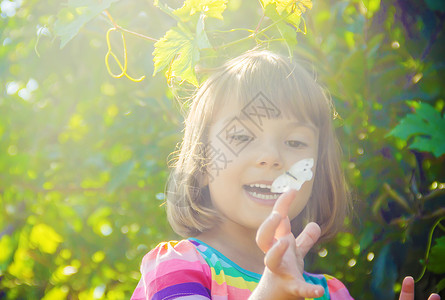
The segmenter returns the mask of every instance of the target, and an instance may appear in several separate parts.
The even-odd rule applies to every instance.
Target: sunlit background
[[[294,6],[307,9],[298,26],[280,15],[279,7],[293,1],[185,1],[163,1],[133,0],[71,1],[3,0],[1,4],[0,27],[0,287],[0,299],[128,299],[140,278],[139,267],[143,255],[160,241],[176,239],[166,220],[163,204],[169,156],[181,139],[183,102],[196,84],[206,77],[192,68],[198,63],[200,69],[215,67],[223,61],[257,45],[303,59],[318,72],[318,80],[329,90],[339,115],[335,122],[344,153],[343,164],[355,201],[351,216],[345,220],[346,230],[329,243],[317,246],[307,259],[307,271],[331,274],[345,283],[353,297],[360,299],[396,299],[403,276],[410,275],[419,280],[416,291],[420,300],[428,293],[445,289],[445,221],[444,189],[445,175],[445,123],[443,115],[445,100],[445,2],[432,0],[387,1],[383,0],[297,1]],[[158,43],[158,69],[153,77],[155,43],[174,27],[187,28],[177,44]],[[183,61],[166,60],[168,45],[185,54],[184,45],[192,45],[189,53],[201,55],[198,61],[192,61],[192,55],[179,56]],[[125,71],[121,78],[113,78],[106,68],[107,31],[117,25],[125,35],[125,44],[118,30],[109,33],[110,46],[119,63],[109,53],[108,66],[114,77]],[[262,6],[268,3],[277,10],[264,13]],[[181,73],[178,67],[189,62],[191,66]],[[197,5],[197,13],[191,14],[190,5]],[[136,83],[128,78],[138,79],[145,74],[145,79]],[[124,69],[124,43],[128,65]],[[182,78],[188,81],[179,87]]]

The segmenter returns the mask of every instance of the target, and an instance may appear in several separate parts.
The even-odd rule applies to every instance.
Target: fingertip
[[[407,276],[403,279],[402,286],[402,292],[407,293],[412,293],[414,290],[414,280],[412,276]]]
[[[321,231],[320,227],[317,223],[311,222],[309,223],[308,223],[300,234],[296,239],[296,246],[299,248],[303,246],[303,244],[307,244],[305,245],[310,248],[317,242],[321,235]],[[309,249],[304,250],[308,252]]]
[[[320,293],[318,289],[317,288],[314,292],[317,298],[320,296]]]
[[[428,299],[429,300],[440,300],[441,298],[439,294],[433,293],[432,293]]]
[[[414,284],[414,280],[412,276],[406,276],[403,281],[404,284]]]
[[[315,292],[317,298],[322,296],[324,293],[324,288],[320,286],[318,287],[316,287]]]
[[[325,292],[325,291],[323,287],[319,285],[315,285],[307,283],[304,287],[300,286],[296,286],[293,291],[294,295],[303,296],[306,298],[319,298],[323,296]]]
[[[307,227],[313,231],[321,234],[321,229],[319,225],[317,223],[313,222],[309,222],[307,225]]]

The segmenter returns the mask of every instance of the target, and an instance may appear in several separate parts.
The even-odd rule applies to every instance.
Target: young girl
[[[271,52],[258,50],[248,52],[230,61],[210,77],[198,90],[192,100],[190,110],[185,123],[185,133],[178,157],[167,186],[167,216],[175,232],[187,239],[161,243],[144,257],[141,268],[142,277],[131,299],[301,299],[306,298],[329,299],[352,299],[344,285],[332,276],[306,273],[303,269],[304,256],[316,242],[333,236],[342,225],[349,202],[343,175],[340,167],[338,146],[332,126],[333,111],[331,103],[313,77],[299,65]],[[276,178],[299,181],[299,186],[283,193],[272,188]],[[298,167],[302,160],[311,162],[301,171]],[[404,283],[403,290],[409,292]],[[302,174],[309,176],[300,179]]]

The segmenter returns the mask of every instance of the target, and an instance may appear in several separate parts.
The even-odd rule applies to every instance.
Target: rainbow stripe
[[[173,299],[177,298],[186,299],[243,300],[248,298],[259,282],[261,275],[241,268],[218,251],[195,238],[189,238],[188,240],[164,242],[158,245],[143,258],[141,269],[142,276],[132,296],[132,300],[146,299],[150,300]],[[317,275],[304,272],[303,276],[306,282],[321,285],[326,289],[324,296],[316,299],[330,299],[334,300],[345,299],[352,299],[347,290],[339,280],[327,275]]]

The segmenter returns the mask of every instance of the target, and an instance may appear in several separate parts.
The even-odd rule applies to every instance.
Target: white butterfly
[[[313,158],[309,158],[307,159],[303,159],[297,162],[287,171],[283,174],[276,178],[272,184],[271,192],[276,193],[283,193],[291,189],[301,190],[300,189],[303,183],[312,179],[313,174],[311,169],[312,169],[314,162]]]

